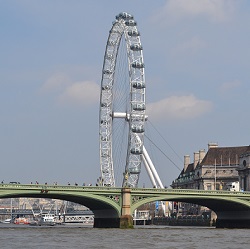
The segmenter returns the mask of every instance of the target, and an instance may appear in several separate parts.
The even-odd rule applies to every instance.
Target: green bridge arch
[[[16,198],[20,197],[39,198],[59,199],[73,202],[78,203],[87,207],[93,212],[96,219],[96,224],[98,223],[98,219],[108,218],[112,218],[115,223],[119,224],[119,218],[121,215],[121,204],[122,206],[121,189],[119,188],[112,188],[92,187],[70,186],[44,185],[34,185],[30,184],[26,185],[18,184],[0,184],[0,198]]]
[[[199,196],[181,195],[177,194],[175,195],[171,195],[167,194],[155,196],[154,197],[150,196],[146,197],[139,197],[138,195],[131,198],[134,198],[133,203],[131,209],[132,212],[144,204],[146,204],[150,202],[161,201],[173,201],[189,203],[195,204],[207,207],[212,210],[214,211],[229,209],[227,210],[234,208],[236,204],[240,211],[241,210],[246,210],[250,209],[250,199],[246,198],[247,199],[242,199],[236,196],[233,196],[236,198],[232,198],[227,196]],[[217,204],[219,203],[220,205]]]
[[[187,189],[161,189],[153,190],[147,189],[146,191],[143,189],[132,189],[132,199],[131,210],[132,212],[140,206],[149,202],[160,201],[174,201],[197,204],[203,206],[207,207],[215,212],[217,216],[216,227],[221,228],[225,227],[230,228],[250,228],[250,192],[241,192],[219,191],[210,191]]]

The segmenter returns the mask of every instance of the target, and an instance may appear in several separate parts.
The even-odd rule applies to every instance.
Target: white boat
[[[47,213],[49,214],[42,214],[42,218],[43,222],[55,222],[55,215],[53,214]]]
[[[32,221],[31,220],[30,225],[35,226],[53,226],[57,224],[56,222],[56,218],[54,214],[53,214],[47,213],[49,214],[41,214],[41,217],[37,220]]]
[[[6,220],[2,221],[2,223],[6,224],[10,224],[11,223],[11,219],[4,219]]]

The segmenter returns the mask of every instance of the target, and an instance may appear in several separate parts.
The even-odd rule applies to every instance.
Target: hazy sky
[[[0,150],[1,180],[28,183],[34,181],[66,184],[68,181],[72,183],[94,183],[100,175],[99,156],[99,97],[103,57],[109,31],[116,15],[123,11],[131,13],[137,21],[143,47],[147,92],[147,112],[149,119],[146,132],[163,153],[150,146],[149,151],[164,185],[168,186],[178,175],[183,166],[183,155],[188,154],[193,158],[193,152],[206,149],[208,142],[216,142],[221,146],[241,146],[250,144],[249,125],[250,88],[249,84],[250,72],[250,0],[165,0],[151,1],[139,0],[135,1],[95,0],[0,0]],[[150,187],[148,178],[143,172],[139,185],[144,183]]]

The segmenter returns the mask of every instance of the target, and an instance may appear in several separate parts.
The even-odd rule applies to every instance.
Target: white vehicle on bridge
[[[227,190],[232,191],[240,191],[239,182],[240,181],[235,181],[237,182],[232,182],[227,184]]]

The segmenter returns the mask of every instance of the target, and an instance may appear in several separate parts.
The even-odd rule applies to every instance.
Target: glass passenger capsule
[[[110,105],[110,103],[106,102],[102,102],[101,105],[101,107],[109,107]]]
[[[144,63],[138,62],[134,62],[133,64],[132,62],[132,67],[135,68],[140,68],[138,69],[143,68],[145,67]]]
[[[133,51],[139,51],[143,49],[141,45],[142,44],[137,43],[132,45],[131,44],[130,49]]]
[[[126,20],[124,19],[129,20],[133,19],[133,15],[130,14],[126,12],[123,12],[119,13],[116,17],[116,19],[123,19]]]
[[[146,103],[134,103],[132,106],[133,110],[142,111],[146,109],[145,104]]]
[[[102,85],[102,90],[110,90],[111,88],[111,86],[107,85],[103,86]]]
[[[131,174],[137,174],[141,172],[140,168],[136,166],[137,167],[129,168],[128,172]]]
[[[126,22],[125,20],[125,25],[128,26],[136,26],[137,24],[137,22],[133,20],[127,20]]]
[[[131,148],[131,153],[135,155],[139,155],[143,153],[142,148]]]
[[[140,36],[140,32],[135,30],[130,30],[129,32],[128,30],[128,35],[131,36]]]
[[[130,116],[131,120],[136,121],[142,121],[146,120],[146,116],[145,115],[137,114],[133,114]]]
[[[133,131],[131,132],[139,133],[143,133],[145,130],[143,125],[132,125],[131,130]]]
[[[107,54],[105,58],[109,60],[112,60],[113,59],[113,55],[111,54]]]
[[[104,72],[102,73],[109,75],[113,73],[111,70],[107,69],[102,71]]]
[[[109,121],[107,120],[101,120],[101,124],[105,125],[109,124]]]
[[[137,89],[142,89],[146,87],[145,84],[145,82],[137,81],[135,82],[134,83],[133,81],[132,86]]]

